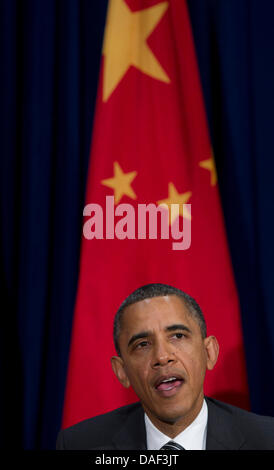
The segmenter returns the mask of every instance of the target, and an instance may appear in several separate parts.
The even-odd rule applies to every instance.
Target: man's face
[[[182,419],[186,425],[191,423],[201,409],[203,398],[203,384],[206,370],[214,367],[218,353],[218,345],[215,337],[202,338],[201,331],[197,321],[192,317],[181,299],[173,295],[143,300],[126,308],[122,322],[122,329],[119,340],[121,352],[121,358],[116,357],[112,358],[113,370],[122,384],[126,387],[132,386],[140,400],[145,411],[153,422],[157,425],[158,420],[168,423],[175,423]]]

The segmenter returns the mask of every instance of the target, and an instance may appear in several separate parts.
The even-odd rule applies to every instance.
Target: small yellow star
[[[124,173],[118,162],[114,162],[114,176],[111,178],[105,179],[101,181],[102,184],[111,188],[114,189],[114,196],[115,204],[118,204],[121,198],[125,195],[135,200],[137,196],[131,186],[132,181],[133,181],[137,174],[137,171],[133,171],[128,173]]]
[[[210,171],[211,172],[210,181],[211,186],[215,186],[217,182],[217,174],[216,170],[215,161],[213,155],[212,156],[212,157],[199,163],[199,166]]]
[[[149,47],[146,41],[168,8],[168,2],[163,2],[139,11],[132,12],[124,0],[110,0],[104,37],[103,52],[105,58],[104,63],[103,88],[103,102],[107,100],[127,71],[130,66],[134,66],[146,74],[156,79],[169,83],[170,79]]]
[[[179,215],[188,219],[191,219],[191,215],[189,213],[185,208],[183,211],[183,207],[182,204],[186,204],[190,198],[192,194],[192,192],[188,192],[179,194],[174,185],[171,181],[168,186],[168,189],[169,195],[167,199],[161,200],[156,203],[159,205],[165,204],[168,206],[170,219],[170,225],[172,225],[176,217],[176,215],[171,213],[171,205],[174,204],[179,204]]]

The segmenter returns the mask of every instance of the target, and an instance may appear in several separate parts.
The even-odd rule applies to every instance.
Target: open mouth
[[[183,385],[184,381],[185,380],[181,377],[177,376],[164,376],[166,377],[161,377],[156,381],[155,386],[156,391],[163,395],[164,396],[170,396],[177,392],[179,388]]]

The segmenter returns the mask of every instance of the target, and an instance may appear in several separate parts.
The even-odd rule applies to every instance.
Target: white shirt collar
[[[158,450],[166,443],[171,440],[181,445],[187,450],[205,450],[206,446],[207,425],[208,415],[208,410],[207,405],[205,399],[204,399],[202,407],[199,413],[193,422],[183,431],[173,439],[167,436],[157,429],[145,413],[145,422],[147,441],[147,450]]]

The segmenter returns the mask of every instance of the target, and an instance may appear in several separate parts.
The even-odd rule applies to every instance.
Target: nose
[[[171,345],[163,341],[158,341],[154,346],[154,348],[152,360],[152,367],[155,368],[167,365],[167,364],[175,361],[175,355]]]

